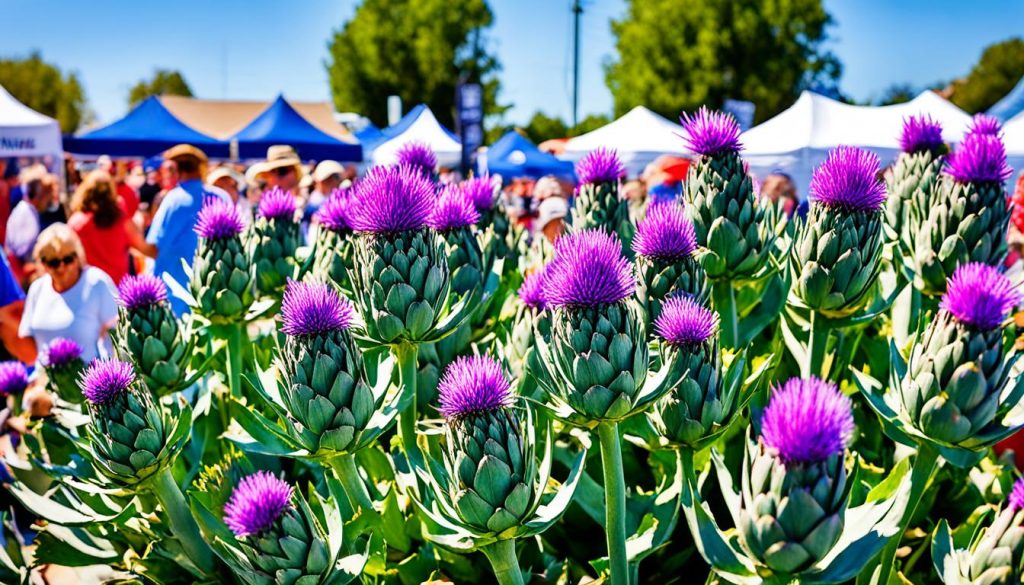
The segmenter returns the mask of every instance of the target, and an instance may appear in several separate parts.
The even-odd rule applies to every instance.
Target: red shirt
[[[118,194],[124,204],[123,208],[126,212],[126,216],[129,220],[135,215],[140,203],[139,197],[135,190],[124,182],[116,184],[117,195]]]
[[[128,274],[129,266],[129,240],[126,224],[127,220],[124,214],[110,226],[103,228],[97,227],[93,220],[93,212],[79,212],[72,214],[67,223],[78,235],[82,243],[88,264],[99,268],[108,274],[116,286]]]

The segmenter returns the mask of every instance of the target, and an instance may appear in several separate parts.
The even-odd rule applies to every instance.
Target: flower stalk
[[[406,397],[405,404],[399,413],[398,434],[403,449],[408,457],[417,461],[421,459],[416,438],[416,424],[418,415],[417,404],[417,370],[418,348],[417,344],[405,342],[400,344],[393,349],[398,366],[401,391]]]
[[[515,540],[499,540],[492,544],[481,549],[484,554],[489,560],[499,585],[523,585],[524,581],[519,566],[515,548]]]
[[[370,513],[374,511],[372,498],[360,475],[355,462],[355,454],[347,453],[329,460],[329,465],[342,485],[351,505],[354,510],[361,510],[365,513]]]
[[[600,444],[605,494],[606,519],[605,528],[609,559],[611,583],[625,585],[629,584],[629,569],[626,551],[626,493],[622,462],[622,455],[618,424],[614,422],[604,422],[597,426]]]
[[[915,513],[918,505],[931,478],[937,466],[939,453],[932,445],[922,444],[919,448],[912,467],[910,490],[908,504],[899,525],[899,530],[890,540],[883,550],[879,560],[879,571],[876,583],[888,583],[894,569],[896,553],[899,547],[902,537]]]

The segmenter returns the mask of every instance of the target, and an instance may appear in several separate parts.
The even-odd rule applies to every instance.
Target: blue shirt
[[[25,298],[25,294],[16,280],[9,265],[6,254],[0,254],[0,261],[3,261],[0,265],[0,307],[6,306],[14,302]]]
[[[195,179],[181,182],[165,195],[154,217],[146,241],[157,246],[157,254],[154,265],[154,274],[162,278],[165,271],[184,288],[188,290],[188,280],[182,265],[182,258],[191,265],[193,261],[198,242],[198,238],[194,230],[196,220],[205,198],[220,195],[214,191],[206,189],[201,180]],[[170,293],[169,298],[174,313],[179,316],[189,311],[185,302]]]

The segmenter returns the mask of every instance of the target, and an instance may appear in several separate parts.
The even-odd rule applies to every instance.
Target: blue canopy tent
[[[1024,110],[1024,77],[1022,77],[1012,90],[1008,93],[989,109],[986,113],[997,118],[1002,122],[1006,122]]]
[[[245,127],[229,138],[231,142],[237,141],[239,159],[252,159],[263,158],[271,145],[286,144],[295,148],[301,158],[306,159],[349,161],[363,161],[361,144],[345,142],[327,134],[316,127],[303,117],[279,95],[271,105]]]
[[[354,133],[355,136],[363,146],[365,155],[367,151],[372,151],[373,147],[387,138],[384,132],[374,124],[369,123],[362,129]]]
[[[151,96],[138,105],[121,119],[100,128],[88,131],[80,135],[64,137],[64,151],[80,155],[104,155],[127,157],[148,157],[159,154],[177,144],[188,143],[198,147],[211,157],[226,158],[230,151],[227,143],[201,133],[186,125],[167,110],[155,96]]]
[[[507,178],[522,177],[531,177],[536,178],[548,175],[552,175],[568,178],[575,178],[573,162],[561,160],[550,154],[542,151],[526,138],[514,131],[510,131],[503,136],[486,151],[486,167],[480,170],[494,174],[499,174]]]

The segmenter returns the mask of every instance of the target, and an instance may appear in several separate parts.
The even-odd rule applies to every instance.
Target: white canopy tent
[[[16,99],[0,85],[0,158],[10,158],[51,155],[59,159],[63,153],[60,127],[57,121],[35,111],[16,100]]]
[[[598,147],[613,148],[617,151],[630,176],[639,175],[647,165],[660,156],[666,154],[680,155],[687,152],[684,140],[685,131],[681,126],[642,106],[637,106],[616,120],[591,132],[573,138],[566,143],[565,150],[560,158],[576,161]]]
[[[789,174],[796,183],[800,193],[805,196],[813,169],[824,161],[829,151],[839,145],[852,145],[873,151],[881,157],[883,166],[889,164],[899,154],[899,139],[904,119],[912,115],[927,114],[943,125],[943,138],[948,142],[959,142],[972,118],[953,104],[931,91],[925,91],[909,102],[888,106],[857,106],[846,104],[805,90],[793,106],[741,135],[741,141],[744,146],[743,155],[755,176],[763,177],[777,170]]]
[[[408,142],[420,142],[432,147],[440,166],[457,166],[461,161],[462,145],[453,133],[440,124],[430,109],[425,105],[421,104],[412,109],[396,124],[383,130],[381,139],[375,143],[364,144],[364,158],[374,164],[395,164],[398,150]]]
[[[1011,183],[1024,169],[1024,112],[1021,112],[1006,122],[1003,127],[1003,139],[1007,150],[1008,164],[1014,169],[1014,173],[1010,179]]]

